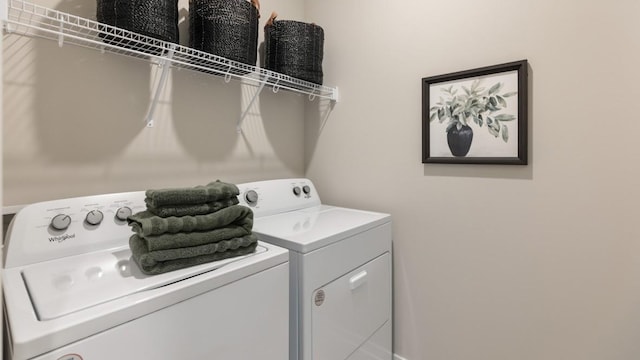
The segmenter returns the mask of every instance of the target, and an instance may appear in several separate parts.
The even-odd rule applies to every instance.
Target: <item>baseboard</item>
[[[394,354],[393,360],[409,360],[407,359],[402,357],[396,354]]]

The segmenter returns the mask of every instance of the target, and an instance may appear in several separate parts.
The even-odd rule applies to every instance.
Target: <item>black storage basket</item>
[[[258,28],[259,11],[252,3],[246,0],[189,0],[189,14],[190,20],[189,29],[190,37],[189,46],[195,49],[253,66],[256,66],[257,56]]]
[[[178,18],[178,0],[97,0],[97,20],[102,23],[110,25],[164,41],[176,43],[179,41]],[[115,43],[116,39],[108,35],[101,35],[108,42]],[[137,44],[123,44],[132,47]]]
[[[265,68],[296,78],[318,84],[322,84],[323,78],[322,62],[323,58],[324,32],[320,26],[296,21],[284,20],[276,20],[265,26]]]

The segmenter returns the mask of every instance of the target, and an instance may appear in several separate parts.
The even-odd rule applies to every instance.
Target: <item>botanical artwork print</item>
[[[518,157],[518,92],[518,75],[516,70],[501,73],[431,84],[429,90],[430,155],[436,157]]]

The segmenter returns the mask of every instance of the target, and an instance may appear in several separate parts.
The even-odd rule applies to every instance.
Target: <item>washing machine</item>
[[[289,249],[290,277],[290,360],[392,360],[392,224],[390,215],[322,204],[318,192],[309,179],[279,179],[238,185],[241,191],[240,202],[253,209],[255,214],[254,231],[260,240]]]
[[[126,222],[127,216],[145,208],[144,191],[83,197],[37,203],[24,207],[14,218],[8,230],[2,284],[4,292],[6,322],[5,359],[70,360],[103,360],[122,359],[187,360],[220,359],[254,360],[259,359],[282,360],[288,356],[289,250],[259,241],[255,253],[152,276],[143,275],[131,258],[127,240],[133,233]]]

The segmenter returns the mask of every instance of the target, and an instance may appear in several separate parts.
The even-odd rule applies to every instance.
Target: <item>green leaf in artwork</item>
[[[499,133],[493,126],[489,126],[488,129],[490,134],[494,136],[494,137],[498,137]]]
[[[437,112],[433,112],[430,117],[430,122],[436,119],[437,117]]]
[[[497,99],[499,104],[503,107],[507,107],[507,103],[505,99],[501,96],[500,95],[496,95],[496,99]]]
[[[476,79],[472,82],[471,89],[473,91],[477,90],[480,83],[480,80],[478,79]]]
[[[488,92],[489,95],[492,95],[499,91],[499,90],[502,86],[502,83],[497,83],[491,87]]]
[[[489,132],[496,137],[498,136],[500,129],[500,125],[498,121],[492,121],[490,124],[488,119],[487,123]]]
[[[508,129],[506,125],[502,125],[501,134],[504,141],[504,142],[508,142],[509,136]]]
[[[499,121],[511,121],[516,119],[516,117],[515,115],[507,114],[501,114],[496,116],[495,115],[495,119]]]
[[[506,98],[507,97],[509,97],[517,94],[517,92],[509,92],[502,95],[502,96]]]

